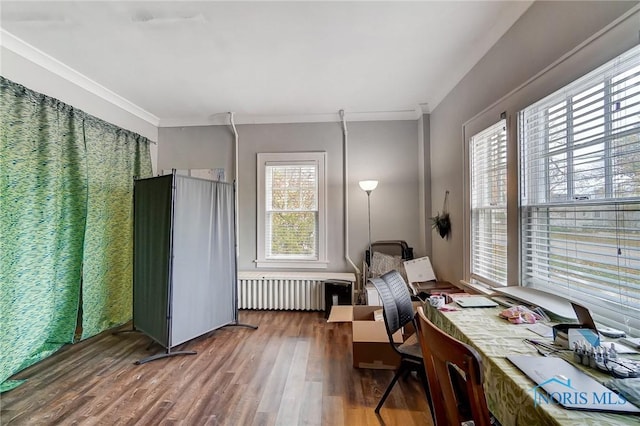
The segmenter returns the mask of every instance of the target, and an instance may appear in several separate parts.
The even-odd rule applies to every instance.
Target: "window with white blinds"
[[[306,262],[322,262],[326,260],[324,252],[324,153],[315,153],[258,153],[259,201],[258,230],[258,262],[267,263],[259,266],[298,266],[305,267],[304,264],[282,264],[281,261]],[[277,263],[269,265],[269,261]]]
[[[589,306],[600,321],[634,334],[640,333],[640,48],[635,48],[519,113],[521,230],[521,272],[523,285],[532,286],[577,300]]]
[[[507,279],[507,166],[507,150],[506,121],[502,120],[474,136],[469,141],[471,190],[471,274],[472,278],[494,285],[507,285]]]

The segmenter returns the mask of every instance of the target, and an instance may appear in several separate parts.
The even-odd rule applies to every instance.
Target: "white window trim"
[[[297,153],[257,153],[257,234],[256,239],[257,245],[256,266],[260,268],[320,269],[328,268],[327,251],[327,243],[326,184],[326,152],[299,152]],[[309,161],[317,162],[318,168],[318,260],[266,259],[265,254],[266,250],[265,231],[266,210],[265,167],[268,163],[279,162],[283,163]]]

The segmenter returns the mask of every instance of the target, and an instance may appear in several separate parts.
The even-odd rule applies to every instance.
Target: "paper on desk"
[[[527,325],[527,329],[543,337],[552,338],[553,336],[553,331],[552,327],[542,323],[536,323],[528,326]]]
[[[404,262],[404,265],[408,280],[413,283],[418,282],[435,281],[436,279],[429,257],[424,257],[416,259],[410,260]]]

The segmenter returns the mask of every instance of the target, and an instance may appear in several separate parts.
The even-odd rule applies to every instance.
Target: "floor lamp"
[[[378,180],[364,180],[359,182],[359,187],[367,193],[368,220],[368,248],[369,258],[368,267],[369,265],[368,271],[370,271],[371,262],[372,258],[371,241],[371,225],[370,202],[370,196],[372,191],[376,188],[378,184]]]

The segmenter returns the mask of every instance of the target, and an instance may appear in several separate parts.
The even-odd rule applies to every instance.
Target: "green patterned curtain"
[[[87,231],[85,237],[84,251],[82,321],[82,338],[87,338],[116,325],[122,324],[132,318],[133,242],[133,176],[150,177],[152,174],[148,140],[140,136],[97,120],[86,120],[85,125],[89,190],[87,220]]]
[[[88,337],[131,318],[132,306],[132,195],[133,176],[147,177],[152,175],[148,139],[104,122],[58,101],[0,77],[0,392],[13,388],[20,383],[6,380],[12,375],[53,353],[63,345],[74,341],[81,296],[83,300],[82,337]]]
[[[1,78],[0,83],[0,192],[0,363],[0,383],[4,382],[10,375],[42,359],[73,340],[77,317],[85,223],[87,189],[81,114],[64,104]],[[9,389],[17,383],[5,383],[0,389]]]

